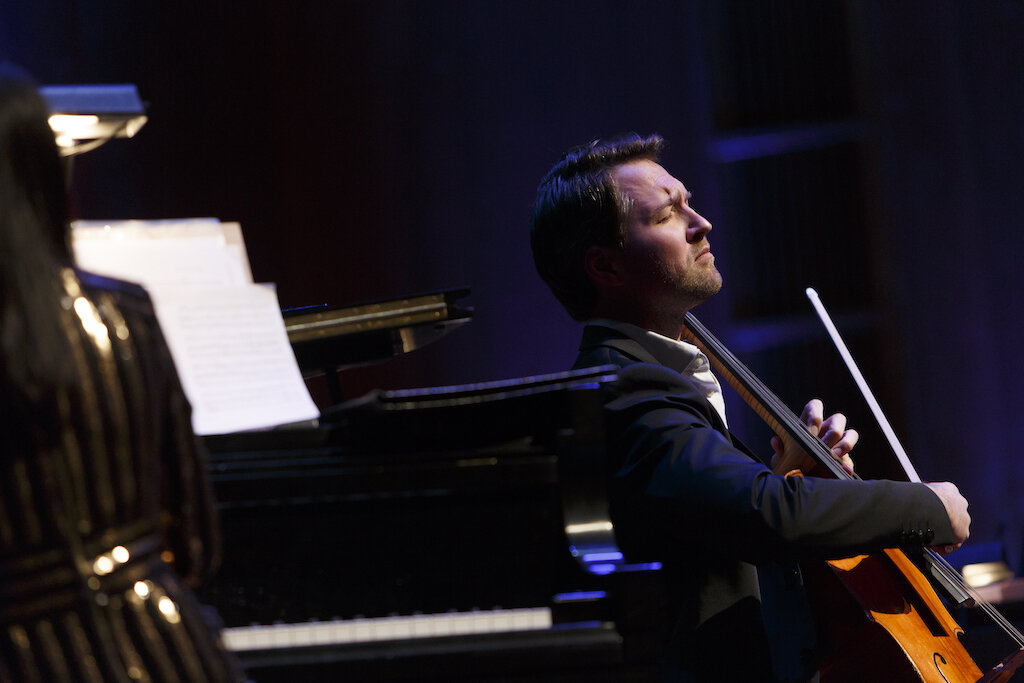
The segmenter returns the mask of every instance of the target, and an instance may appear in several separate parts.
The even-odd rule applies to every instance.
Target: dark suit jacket
[[[610,328],[588,325],[575,368],[609,364],[619,367],[618,379],[605,389],[605,411],[614,475],[610,487],[611,509],[619,541],[628,558],[663,560],[668,574],[675,621],[666,652],[666,664],[683,680],[771,680],[766,668],[768,646],[761,620],[761,598],[755,566],[761,568],[766,602],[782,614],[765,615],[770,624],[789,615],[789,634],[774,644],[778,677],[805,681],[814,668],[812,624],[808,624],[795,559],[836,559],[898,545],[952,543],[952,531],[942,502],[925,485],[890,481],[848,481],[776,476],[729,433],[717,412],[688,378],[661,364],[650,349]],[[746,638],[742,656],[736,656],[736,639]]]

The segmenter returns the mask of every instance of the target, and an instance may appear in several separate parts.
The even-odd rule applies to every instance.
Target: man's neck
[[[636,309],[626,309],[622,307],[603,307],[597,306],[593,313],[592,318],[605,318],[625,322],[675,340],[681,340],[685,316],[687,309],[671,314],[656,315],[655,312]]]

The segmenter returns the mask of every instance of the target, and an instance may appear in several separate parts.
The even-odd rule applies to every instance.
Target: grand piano
[[[224,636],[256,683],[279,681],[654,681],[656,650],[665,623],[658,564],[629,565],[617,548],[604,492],[604,447],[598,391],[613,375],[609,367],[582,371],[460,386],[377,392],[332,406],[316,422],[269,431],[207,437],[212,477],[221,513],[225,549],[222,569],[199,593],[225,623]],[[406,351],[466,321],[472,313],[454,302],[466,292],[433,294],[426,319],[400,313],[411,305],[424,314],[424,299],[412,298],[352,309],[302,310],[285,318],[306,375]],[[338,349],[360,349],[355,357]]]

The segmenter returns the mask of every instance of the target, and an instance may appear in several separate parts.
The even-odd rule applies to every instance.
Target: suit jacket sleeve
[[[947,514],[939,498],[924,484],[887,481],[833,480],[775,475],[713,424],[718,420],[709,404],[685,378],[663,366],[640,362],[621,369],[618,380],[609,387],[606,404],[611,452],[617,472],[612,484],[612,506],[617,525],[632,542],[625,544],[644,554],[661,552],[666,537],[686,546],[693,545],[748,561],[797,558],[830,559],[888,547],[947,544],[954,541]]]

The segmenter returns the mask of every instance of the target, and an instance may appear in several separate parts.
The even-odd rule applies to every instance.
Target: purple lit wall
[[[1019,279],[1024,248],[1023,220],[1017,205],[1024,192],[1024,68],[1019,32],[1024,26],[1024,3],[986,1],[972,4],[939,3],[940,11],[920,3],[868,3],[865,47],[870,53],[877,109],[875,121],[885,141],[880,182],[885,189],[890,240],[885,246],[892,267],[891,296],[903,328],[902,346],[909,380],[903,390],[909,408],[910,452],[922,454],[922,476],[949,478],[968,492],[976,538],[1003,541],[1019,574],[1024,515],[1024,468],[1012,444],[1024,410],[1024,290]]]
[[[671,143],[665,164],[684,179],[721,234],[741,227],[724,223],[708,130],[710,46],[701,31],[711,2],[586,2],[332,1],[243,3],[213,0],[189,7],[110,0],[34,0],[0,7],[0,56],[26,66],[42,83],[133,82],[149,105],[150,122],[135,141],[116,141],[78,160],[74,168],[77,203],[82,218],[213,216],[242,222],[255,278],[277,283],[282,305],[341,304],[459,286],[471,287],[475,321],[427,349],[344,378],[350,391],[499,379],[562,370],[573,360],[578,332],[533,273],[526,223],[537,180],[567,147],[602,135],[631,130],[662,133]],[[955,480],[971,498],[978,541],[1003,540],[1018,571],[1024,502],[1016,490],[1024,475],[1015,440],[1024,409],[1024,300],[1017,279],[1024,250],[1024,226],[1017,203],[1024,194],[1024,84],[1024,2],[1005,0],[888,3],[868,0],[850,4],[854,41],[862,67],[859,94],[869,106],[867,126],[878,141],[873,178],[884,226],[873,287],[881,292],[900,366],[898,429],[924,477]],[[844,268],[842,243],[814,253]],[[710,305],[704,317],[729,324],[725,301]],[[715,247],[728,277],[729,254]]]

